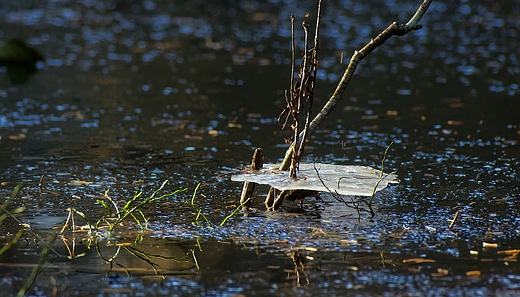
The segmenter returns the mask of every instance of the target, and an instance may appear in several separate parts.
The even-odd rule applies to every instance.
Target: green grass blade
[[[223,226],[226,222],[229,219],[235,215],[250,199],[251,198],[248,198],[242,203],[238,206],[236,207],[234,211],[223,219],[219,226]]]

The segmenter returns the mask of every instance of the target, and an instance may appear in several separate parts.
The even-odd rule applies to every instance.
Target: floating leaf
[[[330,190],[342,195],[372,196],[377,185],[376,192],[381,190],[391,183],[398,183],[399,181],[395,174],[389,174],[383,173],[381,176],[381,171],[367,166],[345,165],[337,165],[317,163],[301,163],[297,178],[293,179],[289,177],[289,171],[279,171],[280,164],[265,164],[263,169],[255,171],[250,170],[246,170],[231,177],[231,181],[244,182],[253,182],[259,184],[265,184],[280,190],[308,190],[328,192]]]

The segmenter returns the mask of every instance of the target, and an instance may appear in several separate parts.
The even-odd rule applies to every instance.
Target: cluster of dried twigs
[[[318,61],[319,39],[319,28],[321,16],[321,0],[318,2],[318,9],[314,39],[314,47],[310,48],[309,41],[309,30],[310,26],[307,21],[303,21],[302,25],[304,32],[304,47],[297,81],[294,83],[295,73],[295,40],[294,27],[295,17],[291,13],[292,51],[292,64],[290,80],[290,90],[285,92],[286,106],[282,107],[283,109],[277,121],[282,125],[282,130],[287,125],[290,115],[292,120],[291,128],[293,132],[292,138],[288,140],[294,147],[289,176],[296,179],[299,165],[304,149],[306,135],[311,121],[313,100],[314,100],[314,90],[316,83],[316,74],[319,63]],[[305,122],[303,128],[300,121],[301,115],[306,110]]]

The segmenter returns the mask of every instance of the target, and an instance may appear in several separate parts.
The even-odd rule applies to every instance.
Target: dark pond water
[[[29,76],[7,66],[0,67],[0,188],[2,202],[10,197],[17,183],[25,185],[6,208],[27,207],[17,218],[24,226],[8,217],[0,227],[0,243],[7,244],[22,227],[27,230],[19,241],[0,257],[0,296],[16,295],[37,267],[41,270],[27,294],[37,296],[418,296],[514,296],[520,293],[519,139],[520,135],[519,45],[520,1],[435,1],[421,22],[425,28],[401,38],[394,37],[363,61],[337,108],[323,124],[307,147],[305,161],[379,166],[386,146],[393,140],[385,166],[399,175],[402,183],[376,195],[376,217],[360,217],[325,193],[322,201],[306,200],[301,209],[298,203],[286,203],[280,212],[268,213],[261,203],[268,189],[259,187],[252,212],[233,216],[221,228],[217,225],[234,210],[239,200],[242,185],[230,181],[228,173],[249,162],[254,148],[262,146],[268,162],[280,161],[286,148],[282,141],[288,134],[275,123],[289,79],[290,41],[289,13],[294,13],[299,23],[307,12],[314,16],[315,1],[171,1],[135,0],[29,1],[3,1],[0,5],[0,41],[19,37],[46,57]],[[407,22],[420,1],[343,1],[325,1],[316,105],[325,103],[346,66],[339,63],[393,21]],[[71,207],[85,214],[93,222],[106,213],[98,201],[106,191],[121,206],[139,190],[150,196],[167,179],[164,193],[184,188],[188,190],[143,208],[144,215],[150,220],[146,233],[127,221],[111,234],[99,234],[97,242],[89,242],[86,233],[66,232],[51,241],[65,221]],[[194,201],[214,226],[195,226],[196,212],[187,202],[200,182]],[[53,243],[43,266],[38,266],[44,245]],[[103,260],[115,256],[112,267]],[[69,260],[70,249],[80,256]],[[76,214],[76,225],[85,222]],[[449,229],[455,213],[460,215]],[[43,188],[37,187],[43,175]]]

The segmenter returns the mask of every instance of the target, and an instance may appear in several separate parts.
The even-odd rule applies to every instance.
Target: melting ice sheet
[[[374,188],[378,183],[376,191],[383,190],[389,183],[399,183],[398,177],[394,174],[383,173],[381,177],[381,171],[367,166],[345,165],[336,165],[317,163],[301,163],[297,179],[290,179],[288,171],[282,171],[278,170],[280,164],[266,164],[263,169],[255,171],[248,169],[232,176],[230,180],[241,182],[254,182],[258,184],[266,184],[279,190],[310,190],[328,192],[329,190],[344,195],[372,196]]]

